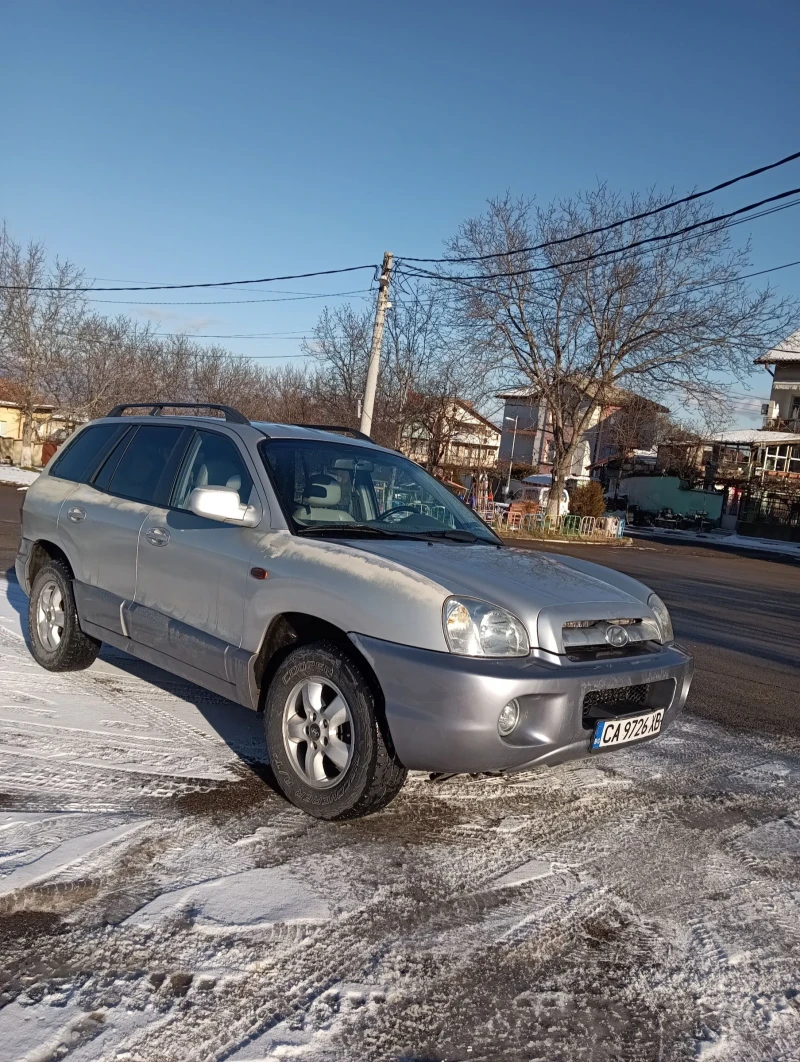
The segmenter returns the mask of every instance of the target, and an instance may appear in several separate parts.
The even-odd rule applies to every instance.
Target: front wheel
[[[280,787],[291,802],[312,816],[328,820],[358,818],[383,808],[397,795],[408,774],[397,758],[388,735],[381,729],[374,691],[356,662],[335,644],[319,642],[293,650],[279,666],[267,692],[265,708],[265,732],[270,763]]]
[[[83,632],[80,626],[73,593],[71,572],[63,562],[53,559],[44,564],[34,579],[29,602],[29,628],[31,651],[38,664],[51,671],[72,671],[88,668],[97,657],[101,643]]]

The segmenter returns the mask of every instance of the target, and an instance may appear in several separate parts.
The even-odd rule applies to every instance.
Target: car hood
[[[348,541],[353,548],[391,559],[445,586],[451,594],[477,598],[508,609],[525,623],[533,644],[537,642],[536,632],[539,613],[544,609],[557,610],[560,618],[597,619],[615,616],[648,617],[652,615],[646,603],[650,592],[643,584],[611,569],[575,558],[550,554],[531,549],[441,541],[371,540],[352,539]]]

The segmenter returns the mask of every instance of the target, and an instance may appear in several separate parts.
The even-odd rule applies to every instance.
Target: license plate
[[[660,732],[664,711],[662,709],[653,712],[631,717],[599,721],[596,725],[591,751],[597,751],[650,737]]]

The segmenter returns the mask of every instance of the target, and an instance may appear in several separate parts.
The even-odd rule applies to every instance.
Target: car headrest
[[[306,505],[313,504],[314,507],[334,507],[341,503],[341,486],[334,477],[323,474],[313,478],[304,501]]]

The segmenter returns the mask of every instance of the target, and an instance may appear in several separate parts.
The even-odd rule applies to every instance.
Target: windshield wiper
[[[415,533],[421,537],[442,538],[455,541],[471,543],[479,541],[489,541],[481,538],[468,530],[452,529],[439,530],[435,529],[428,529]]]
[[[364,522],[334,522],[316,524],[299,529],[296,533],[300,535],[335,532],[344,536],[364,533],[396,539],[418,540],[435,539],[446,539],[452,541],[467,543],[481,542],[493,545],[499,544],[487,538],[482,538],[467,530],[453,529],[426,529],[414,531],[402,531]]]
[[[396,531],[366,523],[352,522],[337,522],[333,523],[322,523],[301,528],[296,533],[300,535],[308,535],[323,532],[335,532],[345,535],[365,533],[371,533],[381,537],[410,539],[419,537],[417,535]]]

